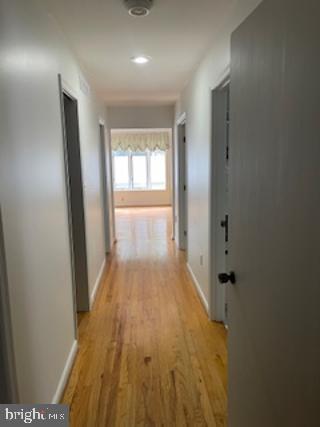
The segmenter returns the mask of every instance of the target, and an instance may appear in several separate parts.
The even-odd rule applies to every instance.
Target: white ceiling
[[[229,28],[231,19],[233,23],[236,16],[241,10],[249,13],[257,3],[257,0],[156,0],[150,15],[144,18],[134,18],[129,15],[120,0],[42,0],[62,28],[77,56],[88,75],[91,82],[104,100],[109,104],[148,103],[173,103],[187,82],[195,68],[204,55],[207,49],[213,45],[216,39],[225,28]],[[153,59],[148,65],[138,66],[130,61],[130,57],[141,54],[148,55]]]

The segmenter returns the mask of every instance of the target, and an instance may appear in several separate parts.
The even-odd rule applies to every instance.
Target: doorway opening
[[[162,128],[153,129],[151,128],[144,128],[142,129],[111,129],[111,143],[113,182],[113,204],[115,208],[115,217],[122,211],[127,210],[128,214],[133,213],[138,211],[142,213],[149,209],[172,207],[172,146],[171,142],[172,138],[172,129]]]
[[[184,115],[177,125],[177,177],[178,181],[177,186],[177,204],[175,213],[178,224],[178,245],[179,249],[187,251],[188,231],[188,214],[187,205],[188,201],[187,170],[187,157],[186,153],[187,148],[186,127],[186,120]]]
[[[229,128],[230,124],[229,109],[230,80],[228,76],[217,88],[212,91],[212,128],[211,169],[210,213],[210,250],[211,254],[210,271],[210,315],[213,320],[222,321],[227,327],[228,321],[228,303],[226,286],[221,284],[218,279],[218,274],[228,270],[229,217],[229,191],[228,187],[229,175]]]
[[[61,102],[65,164],[65,169],[67,196],[70,246],[73,283],[75,330],[77,332],[77,312],[89,311],[90,305],[88,278],[87,249],[84,204],[81,158],[79,131],[78,104],[76,98],[63,88],[60,78],[60,86]]]

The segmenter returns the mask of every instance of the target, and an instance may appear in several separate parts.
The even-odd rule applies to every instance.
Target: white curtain
[[[117,151],[134,151],[132,152],[149,150],[152,151],[161,150],[165,151],[169,149],[170,143],[169,132],[165,131],[133,131],[112,131],[111,137],[112,145],[112,150]]]

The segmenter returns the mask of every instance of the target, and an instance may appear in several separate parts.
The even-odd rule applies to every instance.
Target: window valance
[[[165,151],[170,148],[170,137],[168,131],[142,130],[135,130],[125,131],[120,130],[116,131],[112,131],[111,136],[112,146],[112,150],[117,151],[133,151],[133,152],[150,150],[151,151],[161,150]]]

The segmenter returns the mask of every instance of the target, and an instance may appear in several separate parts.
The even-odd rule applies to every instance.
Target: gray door
[[[101,177],[102,198],[103,204],[104,228],[105,250],[106,253],[109,253],[111,249],[110,236],[110,228],[109,207],[108,192],[107,173],[106,158],[105,135],[105,129],[104,125],[100,124],[99,126],[100,136],[100,143]]]
[[[90,308],[88,278],[87,254],[83,188],[80,145],[77,101],[66,93],[62,93],[62,102],[65,154],[65,159],[68,195],[68,202],[69,224],[72,263],[76,311],[88,311]]]
[[[228,285],[229,302],[229,427],[315,427],[320,425],[320,232],[320,56],[320,4],[318,0],[303,2],[299,0],[269,0],[263,2],[232,37],[230,174],[231,182],[230,266],[236,275],[236,285]]]

